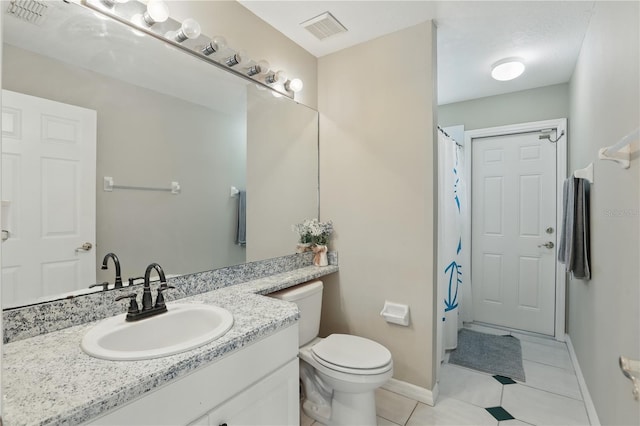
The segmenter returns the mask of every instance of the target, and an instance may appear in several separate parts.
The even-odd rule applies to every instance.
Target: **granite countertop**
[[[338,266],[331,265],[327,267],[308,266],[181,299],[179,303],[206,303],[227,308],[234,315],[234,325],[224,336],[198,348],[172,356],[140,361],[108,361],[87,356],[79,346],[83,336],[97,321],[71,327],[4,345],[2,386],[3,404],[3,422],[5,426],[28,424],[75,424],[87,421],[174,379],[182,377],[196,369],[274,333],[295,323],[299,316],[296,305],[263,295],[338,271]]]

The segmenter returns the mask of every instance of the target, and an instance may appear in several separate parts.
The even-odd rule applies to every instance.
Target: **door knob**
[[[538,247],[545,247],[549,249],[555,248],[554,247],[554,243],[550,241],[543,244],[538,245]]]
[[[93,247],[93,246],[90,242],[86,242],[81,246],[77,248],[76,247],[76,252],[85,251],[90,251]]]

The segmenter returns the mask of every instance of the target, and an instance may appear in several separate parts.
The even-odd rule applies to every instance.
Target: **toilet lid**
[[[391,354],[387,348],[371,340],[357,336],[340,334],[332,334],[313,346],[311,350],[315,356],[331,364],[342,367],[354,369],[374,369],[386,366],[391,362]]]

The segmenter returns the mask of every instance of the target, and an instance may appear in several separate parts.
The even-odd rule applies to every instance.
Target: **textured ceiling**
[[[572,74],[594,5],[592,1],[500,1],[494,2],[474,1],[299,1],[240,0],[240,3],[315,56],[319,57],[433,18],[438,28],[438,103],[444,104],[568,82]],[[298,24],[325,11],[330,11],[349,31],[320,41]],[[508,82],[498,82],[491,79],[489,73],[491,64],[501,59],[512,56],[523,57],[527,66],[525,73],[518,79]]]

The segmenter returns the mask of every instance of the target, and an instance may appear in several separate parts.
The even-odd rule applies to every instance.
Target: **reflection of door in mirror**
[[[95,250],[87,249],[90,243],[95,243],[95,231],[96,111],[19,93],[2,90],[2,108],[2,195],[7,215],[5,224],[10,237],[2,245],[2,300],[4,306],[37,301],[41,297],[80,289],[95,281]]]

